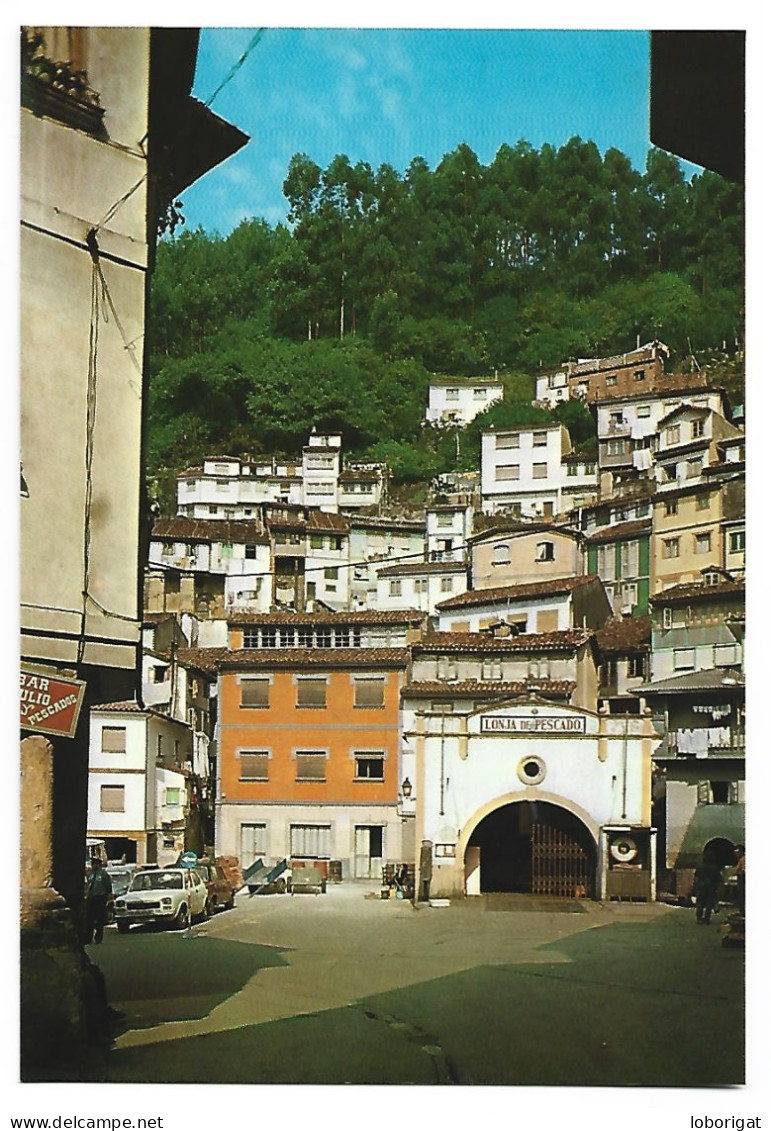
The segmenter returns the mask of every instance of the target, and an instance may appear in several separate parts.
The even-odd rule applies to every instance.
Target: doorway
[[[379,825],[355,826],[354,834],[354,878],[381,879],[383,860],[383,827]]]
[[[479,889],[481,893],[506,892],[541,894],[574,898],[581,895],[594,898],[597,856],[596,845],[587,827],[570,812],[552,803],[523,801],[509,803],[490,813],[478,824],[469,841],[467,857],[479,858]]]

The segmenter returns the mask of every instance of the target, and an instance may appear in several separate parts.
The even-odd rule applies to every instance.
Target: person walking
[[[718,890],[722,879],[722,871],[713,854],[705,851],[702,862],[695,868],[693,893],[696,903],[696,916],[697,922],[708,924],[716,902]]]
[[[101,858],[93,857],[91,863],[91,871],[86,881],[85,901],[86,905],[86,943],[102,943],[105,923],[107,918],[107,908],[108,902],[112,895],[112,883],[109,875],[103,867]]]

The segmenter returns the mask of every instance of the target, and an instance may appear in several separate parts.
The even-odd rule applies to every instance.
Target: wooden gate
[[[547,824],[533,823],[532,831],[532,893],[568,897],[592,896],[594,883],[591,854],[566,831]]]

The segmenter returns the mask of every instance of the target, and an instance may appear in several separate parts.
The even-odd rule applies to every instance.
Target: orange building
[[[238,856],[244,869],[260,857],[267,863],[283,859],[341,862],[342,878],[380,878],[383,863],[414,859],[413,824],[402,812],[400,700],[410,656],[408,647],[425,615],[404,609],[397,613],[255,614],[231,626],[231,649],[219,658],[218,780],[216,841],[218,854]],[[386,638],[392,646],[373,646],[373,641]],[[261,645],[243,648],[245,642]]]

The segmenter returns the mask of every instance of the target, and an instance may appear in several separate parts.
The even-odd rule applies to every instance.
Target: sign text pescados
[[[501,716],[481,716],[481,733],[574,734],[586,734],[586,720],[584,716],[574,715],[503,715]]]
[[[22,668],[20,674],[20,724],[22,729],[68,737],[74,737],[86,685],[83,681],[50,676],[37,671]]]

